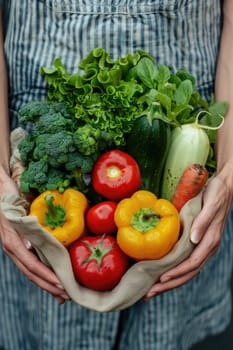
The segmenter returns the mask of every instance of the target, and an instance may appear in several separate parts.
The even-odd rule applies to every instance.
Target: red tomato
[[[121,250],[117,244],[115,238],[110,235],[103,235],[101,236],[87,236],[72,243],[70,247],[68,248],[75,277],[79,283],[88,288],[99,291],[104,291],[113,289],[119,282],[121,278],[128,268],[129,259]]]
[[[117,231],[117,228],[114,219],[114,214],[117,204],[116,202],[110,201],[103,201],[89,208],[86,215],[86,224],[89,231],[95,234],[112,234]]]
[[[112,150],[103,154],[99,157],[94,165],[91,177],[93,187],[95,191],[101,195],[106,198],[114,201],[118,201],[124,198],[132,195],[141,185],[141,178],[139,166],[132,156],[120,150]]]

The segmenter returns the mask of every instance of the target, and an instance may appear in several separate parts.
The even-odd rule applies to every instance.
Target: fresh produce
[[[115,213],[115,222],[118,228],[117,235],[117,243],[124,253],[136,260],[160,259],[170,251],[179,238],[180,228],[180,220],[178,212],[172,203],[164,199],[158,199],[152,192],[143,190],[136,191],[130,198],[124,199],[118,203]]]
[[[132,130],[127,140],[127,152],[132,155],[139,165],[142,181],[142,188],[151,191],[159,196],[160,190],[160,183],[163,169],[167,154],[168,149],[170,142],[170,138],[171,130],[169,125],[162,120],[150,118],[147,116],[141,116],[135,120]]]
[[[172,131],[171,142],[165,165],[162,182],[161,191],[161,197],[166,199],[171,200],[175,192],[178,183],[186,167],[191,164],[196,163],[205,166],[207,161],[210,149],[210,144],[209,139],[206,133],[203,129],[197,122],[190,124],[186,124],[176,128]]]
[[[121,278],[126,271],[129,265],[129,259],[119,248],[114,237],[110,235],[104,235],[102,236],[87,236],[74,242],[69,248],[69,252],[75,277],[79,283],[88,288],[99,291],[105,291],[113,289],[119,282]]]
[[[41,74],[47,83],[48,92],[46,101],[32,101],[20,108],[18,116],[19,122],[28,132],[18,148],[24,170],[20,177],[20,191],[29,194],[27,198],[37,197],[32,202],[29,215],[36,216],[40,225],[65,246],[69,253],[75,277],[80,284],[88,288],[99,291],[109,291],[116,286],[130,265],[136,261],[160,259],[169,253],[178,240],[181,233],[181,225],[179,213],[184,204],[202,189],[208,177],[216,168],[213,147],[219,122],[228,107],[225,102],[206,101],[199,95],[194,77],[184,69],[173,72],[172,68],[155,62],[149,54],[141,50],[114,60],[103,48],[95,48],[78,63],[77,71],[69,73],[59,58],[55,58],[52,68],[41,67]]]
[[[86,221],[87,229],[94,234],[111,234],[115,233],[117,229],[116,225],[114,221],[114,214],[117,204],[116,202],[110,201],[102,201],[104,202],[100,202],[89,208],[86,214]]]
[[[153,114],[153,118],[160,119],[174,126],[194,121],[199,109],[209,111],[211,106],[211,114],[216,110],[215,105],[219,112],[220,103],[215,103],[211,101],[211,105],[201,97],[196,87],[196,82],[194,77],[183,68],[173,73],[170,67],[154,62],[154,58],[143,50],[138,50],[135,54],[129,53],[125,56],[113,60],[108,52],[101,48],[95,48],[78,63],[78,70],[72,73],[68,72],[60,58],[54,60],[52,68],[42,67],[41,74],[47,82],[48,90],[48,99],[51,103],[64,102],[80,124],[88,124],[96,129],[106,132],[111,135],[115,146],[121,148],[125,145],[125,138],[130,133],[136,118],[141,115],[148,115]]]
[[[172,199],[172,202],[178,211],[182,210],[181,209],[187,201],[198,195],[205,185],[208,179],[209,173],[205,167],[199,164],[192,164],[186,168],[183,173],[179,181]]]
[[[26,193],[35,190],[40,193],[46,190],[52,190],[56,189],[61,193],[67,188],[72,187],[84,190],[86,189],[86,185],[83,179],[83,176],[90,173],[93,165],[98,156],[112,144],[112,140],[110,135],[95,128],[89,125],[79,126],[77,120],[72,114],[64,103],[60,103],[48,104],[47,102],[33,101],[22,107],[19,112],[19,121],[22,125],[33,124],[32,132],[24,138],[18,146],[22,163],[25,169],[20,178],[21,191]]]
[[[53,191],[45,191],[35,198],[31,204],[29,215],[36,216],[40,225],[65,246],[67,246],[80,237],[85,233],[85,213],[88,208],[88,201],[84,194],[73,189],[67,189],[62,194],[55,190]]]
[[[79,68],[82,72],[75,72],[72,74],[68,72],[59,58],[54,61],[53,68],[41,67],[41,73],[47,82],[48,88],[48,98],[51,103],[64,101],[68,105],[80,124],[89,124],[93,127],[108,133],[112,135],[114,145],[119,147],[125,144],[125,133],[130,132],[135,116],[143,110],[143,106],[137,104],[137,100],[144,92],[143,85],[137,82],[134,78],[127,79],[128,71],[138,63],[142,57],[146,56],[152,59],[149,54],[141,50],[134,55],[130,53],[126,56],[113,61],[108,52],[101,48],[95,48],[85,57],[79,63]]]
[[[117,201],[130,196],[141,186],[141,181],[140,170],[138,165],[134,158],[125,152],[117,149],[114,149],[103,154],[98,158],[93,167],[91,178],[91,183],[95,191],[100,194],[104,197],[110,200]]]
[[[200,110],[208,112],[202,119],[206,125],[215,125],[218,114],[223,114],[226,109],[226,103],[220,102],[208,102],[202,99],[196,88],[194,77],[183,69],[173,73],[171,69],[164,65],[155,63],[153,58],[146,52],[139,50],[134,55],[130,53],[113,61],[108,52],[101,48],[95,48],[79,62],[79,71],[69,73],[59,58],[55,59],[53,68],[41,67],[41,74],[47,82],[48,92],[47,101],[31,101],[21,108],[19,112],[19,122],[24,127],[28,126],[31,131],[19,145],[20,156],[25,170],[20,179],[21,192],[40,192],[57,189],[61,192],[68,187],[79,189],[86,193],[90,190],[90,182],[86,181],[97,158],[103,153],[115,147],[127,151],[126,139],[130,136],[133,126],[138,130],[134,123],[144,124],[139,140],[149,140],[149,128],[140,118],[147,118],[149,125],[162,126],[158,120],[165,122],[168,129],[194,122],[196,117]],[[153,190],[157,193],[157,180],[162,166],[162,155],[166,153],[165,130],[160,135],[161,144],[154,156],[156,167],[146,166],[146,161],[142,165],[142,172],[145,165],[145,172],[142,177],[146,187],[148,182]],[[132,150],[134,144],[139,147],[140,142],[132,140],[129,150]],[[150,181],[146,180],[149,173],[155,174],[150,176]],[[146,157],[153,154],[152,148]],[[216,165],[212,162],[213,172]],[[151,138],[150,145],[154,147]],[[136,153],[140,154],[140,147]]]

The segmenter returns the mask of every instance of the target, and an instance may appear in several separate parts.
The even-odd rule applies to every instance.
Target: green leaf
[[[167,83],[171,76],[171,73],[169,67],[168,67],[164,65],[160,64],[158,65],[159,69],[160,70],[156,71],[156,73],[155,78],[161,87],[166,83]]]
[[[141,81],[145,86],[149,88],[153,88],[154,86],[154,81],[157,71],[154,64],[149,58],[145,57],[143,57],[134,68],[134,73]]]
[[[165,94],[163,94],[159,92],[158,92],[155,97],[155,100],[158,102],[160,102],[160,104],[166,111],[168,117],[170,116],[171,110],[171,100],[169,96]]]
[[[41,75],[49,75],[53,74],[57,72],[57,70],[58,69],[54,68],[41,67],[40,70]]]
[[[196,82],[194,76],[189,73],[188,71],[183,68],[182,68],[178,70],[175,75],[182,81],[188,80],[191,81],[192,85],[195,86]]]
[[[174,95],[175,101],[177,105],[181,105],[188,104],[191,97],[193,91],[193,87],[191,81],[189,80],[183,80],[179,85]]]
[[[226,113],[229,105],[228,102],[223,101],[221,102],[214,102],[211,106],[210,104],[209,111],[211,114],[211,115],[215,116],[219,115],[224,116]]]

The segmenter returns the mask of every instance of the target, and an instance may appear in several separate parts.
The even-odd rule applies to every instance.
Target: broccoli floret
[[[88,156],[98,151],[98,140],[100,137],[100,130],[93,128],[91,125],[87,124],[86,125],[79,127],[74,134],[74,142],[80,153],[86,156]]]
[[[18,115],[19,121],[20,123],[25,125],[26,124],[29,122],[34,122],[41,116],[49,112],[49,107],[50,109],[48,102],[44,101],[31,101],[20,108]]]
[[[42,188],[44,184],[46,184],[48,177],[48,165],[47,161],[43,160],[38,160],[40,161],[34,161],[30,162],[28,168],[24,170],[20,177],[20,185],[22,192],[26,193],[30,192],[30,189],[35,189],[41,192],[41,188]]]
[[[82,191],[86,192],[87,188],[90,183],[85,182],[85,176],[90,174],[94,163],[96,159],[96,156],[85,156],[76,151],[74,152],[69,153],[67,164],[66,162],[64,171],[69,172],[67,173],[72,174],[72,180],[73,186]]]
[[[75,169],[79,169],[81,170],[83,174],[87,174],[91,172],[93,165],[98,156],[97,154],[90,156],[86,156],[76,151],[68,154],[68,158],[66,163],[65,164],[65,169],[69,171],[74,171]]]
[[[46,141],[45,146],[45,150],[48,157],[48,161],[50,165],[56,168],[60,168],[59,167],[67,162],[69,153],[74,151],[75,150],[72,133],[71,133],[67,131],[63,131],[58,133],[49,135],[49,136]]]
[[[68,104],[66,104],[62,102],[56,102],[58,103],[49,104],[50,112],[53,113],[60,113],[62,114],[64,118],[68,118],[68,120],[71,116],[71,113],[67,105]]]
[[[26,135],[20,142],[18,146],[18,148],[20,155],[21,160],[23,164],[23,165],[27,165],[28,163],[32,158],[33,154],[33,150],[35,146],[35,142],[33,136],[29,135]]]
[[[83,125],[85,126],[79,126],[74,134],[74,142],[80,153],[86,156],[89,156],[105,149],[113,144],[113,137],[108,133],[95,128],[88,124]]]
[[[70,186],[72,179],[73,175],[68,175],[61,170],[53,168],[48,165],[47,161],[43,160],[38,160],[40,161],[31,162],[28,167],[21,175],[20,180],[20,185],[22,192],[27,193],[31,190],[36,190],[41,193],[47,190],[53,190],[57,189],[59,192],[63,192],[67,188]]]
[[[40,134],[42,135],[38,135],[35,139],[35,146],[33,152],[33,156],[34,160],[39,160],[43,158],[44,160],[47,159],[47,155],[45,147],[46,143],[48,139],[51,135],[49,134]]]
[[[45,133],[56,133],[60,132],[64,130],[72,130],[73,126],[74,123],[73,123],[72,119],[65,118],[61,113],[57,112],[52,114],[48,113],[44,115],[42,115],[36,124],[34,131],[34,133],[39,135]]]
[[[48,177],[45,190],[46,189],[49,190],[53,190],[57,189],[59,192],[63,192],[66,188],[68,188],[71,183],[72,177],[71,175],[67,175],[62,171],[61,170],[50,167],[48,173]]]

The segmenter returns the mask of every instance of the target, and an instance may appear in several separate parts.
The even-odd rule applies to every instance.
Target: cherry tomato
[[[99,291],[104,291],[113,289],[119,282],[121,278],[128,268],[129,259],[121,250],[117,244],[115,238],[110,235],[104,235],[100,236],[87,236],[72,243],[69,248],[69,252],[73,270],[76,279],[79,283],[88,288]]]
[[[141,185],[141,179],[140,170],[138,165],[134,158],[125,152],[118,150],[112,150],[103,154],[99,157],[94,165],[91,177],[92,185],[95,191],[101,195],[106,198],[114,201],[118,201],[124,198],[132,195]]]
[[[86,224],[89,231],[95,234],[113,234],[117,229],[116,225],[114,221],[114,214],[117,204],[116,202],[110,201],[103,201],[89,208],[86,215]]]

